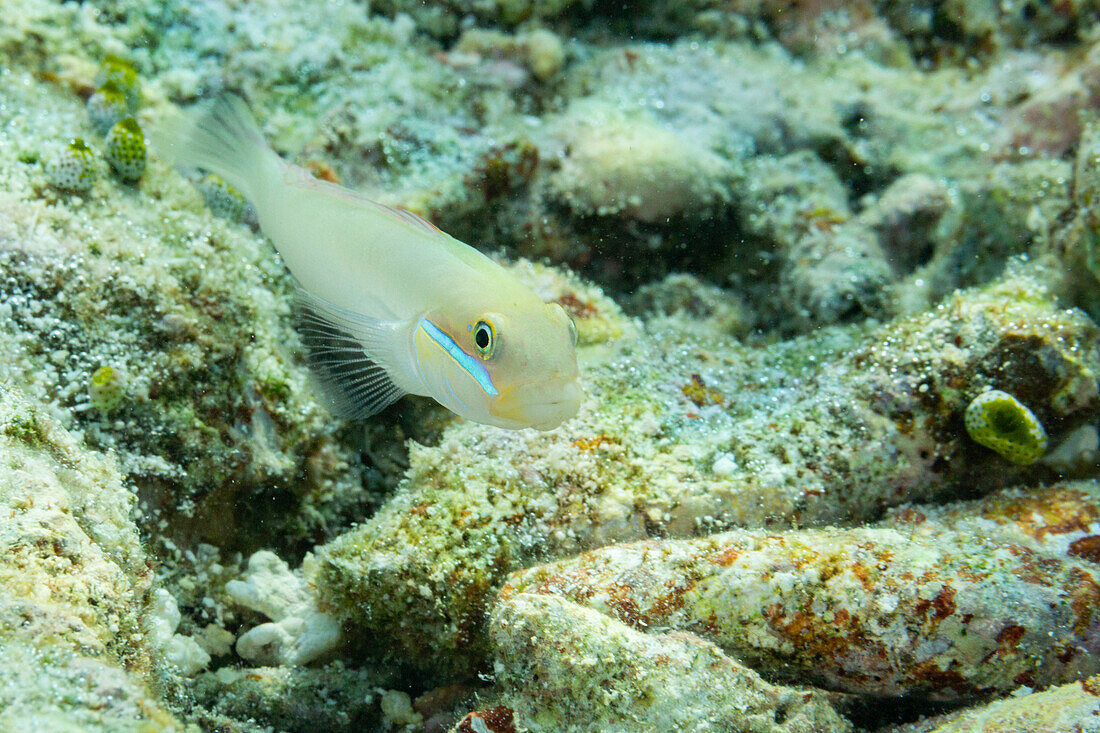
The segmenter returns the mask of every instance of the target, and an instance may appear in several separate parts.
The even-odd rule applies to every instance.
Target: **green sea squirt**
[[[578,412],[581,397],[575,353],[576,329],[561,305],[545,302],[492,260],[410,212],[376,203],[340,186],[315,179],[307,170],[282,160],[267,145],[242,100],[224,96],[191,117],[166,126],[161,145],[183,164],[197,165],[218,175],[255,205],[260,224],[300,284],[300,331],[313,367],[339,414],[353,418],[368,417],[407,393],[430,396],[464,418],[505,428],[553,429]]]
[[[98,70],[94,80],[95,87],[100,90],[108,85],[123,95],[129,113],[135,112],[141,99],[141,82],[136,69],[132,63],[126,59],[113,54],[106,54]]]
[[[134,182],[141,178],[146,164],[146,146],[143,132],[140,126],[133,117],[127,117],[113,125],[107,135],[104,155],[114,171],[123,181]]]
[[[125,399],[128,382],[126,375],[121,369],[106,364],[96,369],[89,378],[88,389],[89,403],[91,407],[105,413],[119,407]]]
[[[997,452],[1007,460],[1019,465],[1031,465],[1044,455],[1047,445],[1047,436],[1045,430],[1034,413],[1013,396],[1000,390],[990,390],[979,395],[968,406],[964,417],[967,432],[974,441]]]
[[[96,176],[94,153],[81,138],[74,138],[71,142],[46,164],[46,174],[52,186],[64,191],[83,192],[89,190],[94,183]]]
[[[130,108],[124,93],[113,81],[107,81],[89,97],[86,107],[92,127],[100,134],[106,135],[115,124],[131,114]]]

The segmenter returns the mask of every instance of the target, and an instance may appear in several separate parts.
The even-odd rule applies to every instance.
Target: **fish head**
[[[583,395],[576,358],[576,328],[559,304],[547,304],[532,294],[503,301],[490,295],[464,307],[442,308],[422,318],[416,331],[415,348],[420,375],[435,399],[459,415],[475,421],[511,429],[531,427],[542,430],[552,430],[577,413]]]

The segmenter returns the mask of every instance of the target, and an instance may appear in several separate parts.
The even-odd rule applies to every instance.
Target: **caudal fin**
[[[274,175],[279,175],[278,158],[268,146],[244,101],[234,95],[223,95],[187,114],[178,115],[153,128],[153,143],[158,150],[179,165],[200,167],[219,176],[255,203],[263,185]]]

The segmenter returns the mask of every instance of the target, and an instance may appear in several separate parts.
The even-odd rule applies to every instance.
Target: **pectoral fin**
[[[395,384],[386,364],[399,324],[380,321],[340,308],[300,288],[295,313],[297,330],[307,350],[309,363],[336,415],[350,419],[363,419],[378,412],[401,397],[405,392]]]

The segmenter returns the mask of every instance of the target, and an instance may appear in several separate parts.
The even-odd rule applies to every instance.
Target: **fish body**
[[[221,176],[254,204],[262,231],[270,238],[300,286],[300,330],[311,364],[340,414],[356,418],[371,415],[406,393],[430,396],[464,418],[501,427],[552,429],[576,413],[582,396],[575,354],[576,331],[562,307],[544,302],[497,263],[414,214],[377,203],[344,187],[314,178],[307,170],[281,159],[267,145],[242,100],[226,96],[160,133],[160,146],[182,164],[199,166]]]

